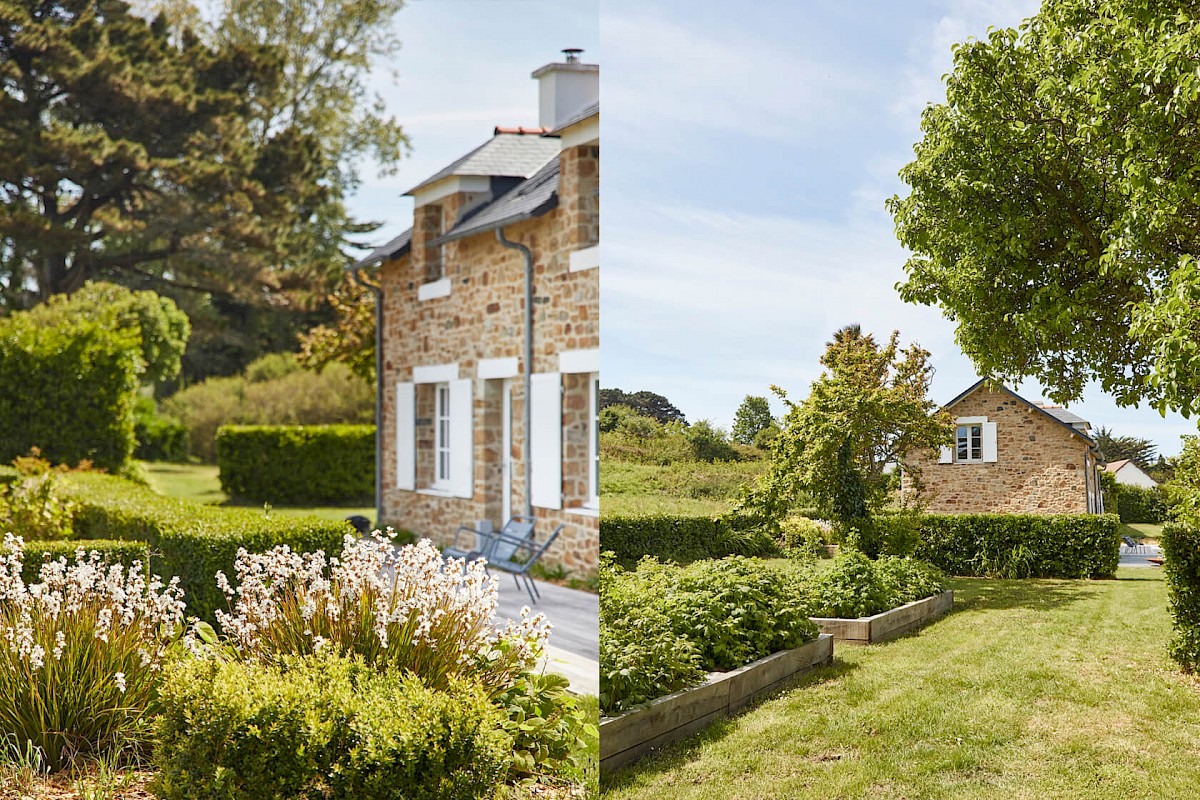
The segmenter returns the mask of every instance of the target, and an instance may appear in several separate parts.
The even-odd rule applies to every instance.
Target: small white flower
[[[124,693],[126,690],[126,680],[124,672],[117,671],[114,676],[114,682],[119,692]]]

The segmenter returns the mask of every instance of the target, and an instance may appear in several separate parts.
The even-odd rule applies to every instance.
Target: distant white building
[[[1107,464],[1105,469],[1114,475],[1118,483],[1145,488],[1153,488],[1158,486],[1157,482],[1129,459],[1124,459]]]

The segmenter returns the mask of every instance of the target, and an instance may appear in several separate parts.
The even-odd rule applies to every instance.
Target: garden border
[[[600,722],[600,770],[609,772],[637,760],[651,751],[701,730],[719,718],[734,713],[766,694],[781,688],[788,682],[818,666],[831,663],[833,659],[833,636],[821,633],[818,638],[797,648],[777,652],[732,671],[710,674],[706,683],[653,700],[648,704]]]
[[[872,616],[854,619],[842,618],[811,618],[824,633],[832,635],[837,642],[849,644],[874,644],[896,638],[914,630],[950,611],[953,606],[953,590],[948,590],[936,595],[908,603]]]

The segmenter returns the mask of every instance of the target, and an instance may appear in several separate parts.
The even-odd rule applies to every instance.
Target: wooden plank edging
[[[883,642],[900,636],[922,626],[937,617],[949,611],[953,604],[953,590],[948,590],[940,594],[909,603],[869,617],[855,619],[837,618],[811,618],[823,632],[832,635],[836,641],[851,644],[866,644]]]
[[[711,673],[705,683],[661,698],[612,718],[601,719],[600,728],[600,770],[608,772],[633,762],[653,750],[697,732],[723,716],[727,716],[766,694],[781,688],[794,678],[818,666],[833,662],[833,636],[821,633],[818,638],[797,648],[778,652],[729,672]]]

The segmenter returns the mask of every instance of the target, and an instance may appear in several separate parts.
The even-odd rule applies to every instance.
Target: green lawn
[[[752,482],[766,467],[766,461],[728,462],[709,463],[696,461],[682,461],[666,465],[643,464],[602,457],[600,488],[602,513],[607,516],[641,516],[659,514],[697,516],[713,516],[732,510],[743,486]]]
[[[226,504],[227,499],[220,486],[217,467],[213,465],[197,464],[174,464],[151,462],[141,462],[151,488],[163,495],[214,505]],[[289,516],[314,515],[327,519],[340,520],[354,514],[361,514],[374,522],[375,512],[374,507],[282,507],[272,506],[271,512]]]
[[[604,780],[605,798],[710,798],[714,800],[777,798],[1003,799],[1070,798],[1085,800],[1200,797],[1200,681],[1181,675],[1164,654],[1171,629],[1161,571],[1123,568],[1115,581],[955,579],[955,611],[918,634],[875,647],[837,646],[835,664],[806,678],[797,688]]]
[[[1163,524],[1147,523],[1127,523],[1121,525],[1121,531],[1122,535],[1128,535],[1139,540],[1147,539],[1156,542],[1161,535]]]

